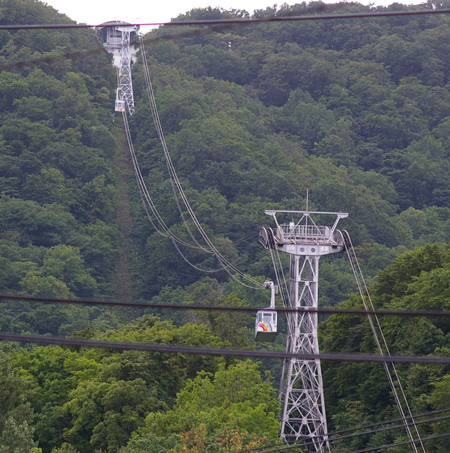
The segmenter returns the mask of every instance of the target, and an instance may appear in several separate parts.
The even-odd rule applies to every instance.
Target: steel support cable
[[[291,301],[289,288],[287,286],[286,279],[280,256],[278,249],[275,249],[275,253],[280,271],[282,277],[281,282],[278,278],[278,282],[280,289],[284,285],[286,292],[286,297],[284,301],[283,299],[283,304],[284,308],[292,308],[292,301]],[[286,312],[286,316],[287,322],[291,327],[290,333],[295,331],[295,322],[293,316],[288,316],[288,312]]]
[[[169,229],[160,215],[151,197],[148,192],[139,167],[134,150],[129,129],[126,113],[124,111],[124,122],[131,155],[135,171],[135,175],[138,186],[139,193],[146,213],[152,225],[157,232],[163,236],[188,247],[193,248],[197,248],[175,236]],[[162,232],[155,224],[147,208],[147,203],[152,211],[152,212],[156,219],[160,224],[165,233]],[[183,258],[185,259],[184,255],[179,251]],[[176,250],[179,250],[178,246]]]
[[[123,114],[123,118],[128,142],[134,168],[139,187],[152,211],[152,212],[167,235],[168,237],[170,234],[170,230],[160,215],[146,187],[135,153],[128,122],[126,113],[124,110]]]
[[[415,424],[411,409],[407,400],[407,398],[400,380],[395,364],[391,364],[400,389],[403,398],[408,412],[412,420],[412,425],[418,437],[418,440],[424,453],[425,453],[425,449],[422,443],[420,434]],[[375,308],[373,303],[360,266],[350,236],[347,231],[343,230],[347,237],[349,241],[356,265],[366,293],[368,301],[369,301],[371,310],[375,312]],[[387,342],[384,335],[378,316],[375,314],[374,317],[376,321],[379,331],[388,355],[390,355],[390,353]]]
[[[406,421],[405,414],[393,380],[387,362],[383,362],[383,366],[389,382],[394,398],[396,402],[399,413],[403,420],[404,426],[411,443],[413,450],[417,453],[417,448],[414,442],[413,436],[409,426]],[[361,284],[356,271],[351,253],[350,245],[346,247],[351,267],[355,277],[360,295],[366,310],[368,309],[362,289]],[[381,356],[385,356],[384,355],[372,318],[368,314],[368,319],[376,344],[378,349]]]
[[[361,270],[348,232],[344,230],[340,232],[349,260],[365,310],[370,311],[364,294],[363,285],[367,296],[369,293]],[[383,362],[383,366],[385,370],[399,413],[403,420],[404,425],[412,447],[415,453],[419,453],[415,442],[419,442],[423,452],[427,453],[423,445],[420,434],[413,421],[412,425],[418,437],[415,441],[409,425],[406,420],[405,414],[387,362]],[[385,357],[385,355],[373,322],[372,315],[378,321],[376,314],[368,314],[367,318],[375,340],[380,356]],[[395,365],[391,363],[406,406],[409,414],[412,418],[412,413],[403,390]],[[383,334],[379,322],[378,323],[379,329],[385,346],[387,355],[390,356],[390,352]],[[372,312],[375,311],[372,304]],[[367,297],[371,300],[370,295]]]
[[[212,251],[200,245],[192,233],[184,217],[174,185],[175,183],[179,192],[183,196],[182,190],[180,190],[181,184],[179,181],[169,154],[165,138],[160,121],[155,98],[147,61],[146,54],[143,42],[142,36],[140,36],[141,50],[143,61],[144,74],[146,83],[148,99],[151,107],[151,111],[157,133],[163,148],[164,153],[168,170],[169,176],[177,205],[184,224],[195,243],[201,248],[211,254]],[[189,211],[190,206],[185,202],[188,201],[183,199],[186,207]]]
[[[286,308],[285,299],[283,292],[283,288],[281,284],[281,280],[279,274],[279,269],[276,261],[275,260],[273,252],[271,248],[269,248],[269,252],[274,270],[275,275],[275,279],[277,283],[280,293],[282,301],[283,307]]]
[[[345,230],[344,232],[340,232],[349,260],[364,307],[367,311],[368,308],[362,288],[360,278],[363,278],[362,275],[357,273],[354,260],[357,259],[348,234]],[[407,423],[404,411],[388,366],[387,362],[383,362],[383,366],[389,382],[400,415],[403,421],[406,431],[411,443],[414,452],[418,453],[411,430]],[[380,356],[384,357],[384,353],[380,342],[372,319],[370,315],[367,316]]]
[[[133,158],[133,153],[130,153],[132,156],[133,165],[135,170],[135,176],[138,189],[140,198],[147,216],[151,223],[154,229],[161,235],[165,237],[170,237],[164,233],[158,228],[148,210],[147,204],[149,204],[153,214],[155,217],[157,222],[159,220],[155,214],[154,208],[147,199],[143,191],[137,170],[136,171],[136,166],[135,162]],[[129,144],[133,142],[128,141],[130,150],[131,148]],[[128,135],[127,138],[128,140]]]
[[[281,261],[280,254],[278,249],[275,249],[275,253],[282,278],[279,282],[280,287],[282,287],[282,283],[284,285],[286,292],[286,300],[290,307],[291,305],[290,294],[289,289],[287,286],[286,279],[283,267]],[[286,304],[283,300],[283,305],[286,306]]]
[[[151,223],[154,229],[161,235],[165,237],[170,237],[158,229],[153,219],[153,218],[150,214],[147,207],[147,202],[144,196],[137,174],[135,173],[136,182],[138,187],[139,194],[145,211],[147,216]]]
[[[187,247],[198,249],[200,247],[193,246],[175,236],[166,225],[162,218],[159,214],[155,205],[146,187],[134,149],[128,124],[127,117],[125,117],[124,122],[127,138],[135,172],[135,176],[137,183],[140,197],[147,215],[154,229],[163,236],[171,239]],[[163,233],[155,224],[147,208],[147,204],[149,205],[153,213],[162,226],[166,233]],[[250,233],[244,237],[231,243],[236,244],[248,240],[256,234]],[[198,269],[205,272],[216,272],[214,271],[206,271]],[[223,270],[221,268],[216,271]],[[209,253],[213,253],[210,250]],[[185,260],[187,259],[183,256]]]
[[[175,188],[174,181],[177,177],[171,162],[168,157],[168,151],[164,133],[161,124],[157,107],[151,79],[148,67],[147,58],[144,45],[143,37],[139,34],[139,39],[141,47],[141,53],[143,64],[145,83],[146,81],[147,94],[151,108],[151,112],[157,133],[163,148],[170,181],[176,204],[183,222],[189,234],[198,247],[211,254],[211,250],[204,248],[197,240],[193,234],[185,218],[179,202],[178,196]]]
[[[146,213],[156,231],[164,237],[171,237],[179,243],[187,247],[194,248],[198,248],[190,244],[173,234],[160,215],[149,193],[142,175],[134,149],[126,113],[124,110],[123,115],[124,125],[131,156],[139,189]],[[146,205],[147,203],[160,226],[164,233],[158,228],[157,228],[147,210]]]
[[[140,37],[142,51],[144,71],[147,84],[147,91],[151,107],[152,114],[159,137],[162,144],[172,185],[175,180],[178,190],[191,217],[205,241],[208,243],[208,239],[201,226],[197,220],[184,193],[180,182],[178,178],[168,150],[160,121],[153,89],[143,42],[142,37]],[[199,245],[195,238],[192,234],[185,220],[180,206],[179,205],[178,198],[175,190],[174,193],[180,213],[187,228],[195,242]],[[215,247],[208,244],[212,251]],[[203,249],[206,251],[211,252],[209,249]],[[233,270],[237,271],[239,270],[235,269]]]
[[[275,276],[277,282],[281,297],[283,306],[285,309],[290,307],[290,302],[289,304],[290,298],[289,291],[287,287],[285,278],[284,277],[284,273],[279,256],[278,250],[274,249],[269,246],[269,251],[272,262],[274,268]],[[286,318],[288,325],[291,325],[291,320],[286,311]],[[283,289],[283,283],[286,291],[286,297],[284,296]],[[274,255],[277,254],[278,262],[276,261]],[[283,275],[283,280],[280,276],[280,272]],[[283,383],[283,375],[281,381]]]
[[[143,179],[136,157],[127,118],[125,109],[123,113],[123,118],[125,129],[127,139],[131,157],[135,172],[136,178],[138,182],[138,185],[151,209],[153,214],[158,221],[164,231],[167,233],[169,230],[167,226],[162,218],[159,214],[154,203],[147,190],[145,184],[143,184]],[[161,233],[158,229],[156,230]]]
[[[225,258],[221,254],[209,238],[196,217],[188,201],[181,184],[178,178],[172,161],[166,145],[164,136],[160,122],[149,72],[146,62],[145,50],[142,38],[140,36],[142,49],[144,71],[146,75],[145,77],[150,104],[158,135],[162,144],[169,171],[169,175],[171,174],[180,195],[185,205],[187,210],[203,239],[222,265],[229,275],[242,285],[243,283],[232,275],[228,268],[231,269],[245,279],[258,286],[254,287],[245,284],[244,286],[254,289],[263,289],[261,284],[241,271]]]
[[[213,270],[210,271],[201,269],[190,262],[181,251],[177,244],[179,243],[192,248],[197,248],[173,235],[173,234],[167,226],[162,218],[159,214],[155,205],[147,189],[136,157],[127,119],[126,113],[124,110],[123,114],[126,133],[135,172],[136,179],[138,184],[138,189],[147,215],[152,225],[158,233],[167,238],[170,238],[180,255],[189,265],[198,270],[204,272],[217,272]],[[153,214],[159,222],[165,232],[165,233],[158,229],[148,211],[147,204],[150,206]]]
[[[368,310],[367,303],[362,288],[362,282],[360,281],[361,275],[357,273],[354,260],[356,259],[356,255],[354,252],[348,233],[345,231],[340,232],[349,260],[363,304],[365,309]],[[386,362],[383,363],[383,364],[396,404],[405,426],[405,429],[410,440],[414,451],[417,453],[417,448],[415,445],[413,436],[409,427],[407,424],[405,415],[390,371]],[[384,354],[372,318],[368,315],[368,319],[380,356],[384,356]]]
[[[178,240],[179,243],[183,243],[183,245],[193,248],[203,249],[202,250],[208,253],[213,253],[212,251],[205,248],[199,244],[196,239],[192,235],[190,229],[185,220],[184,216],[177,198],[176,199],[177,204],[181,215],[186,227],[194,241],[198,244],[198,247],[193,246],[183,241]],[[135,167],[139,172],[140,177],[139,179],[139,183],[148,194],[148,191],[145,184],[137,159],[136,154],[133,146],[133,155],[134,159]],[[238,244],[245,241],[256,235],[254,233],[250,233],[243,237],[231,243]],[[176,236],[175,236],[170,232],[166,237],[173,236],[177,240]],[[154,121],[160,123],[158,118],[154,116]],[[174,187],[171,175],[170,173],[172,187]],[[164,142],[165,143],[164,135],[162,135]],[[143,54],[146,58],[145,51]],[[149,198],[151,197],[147,195]],[[161,131],[162,134],[162,128]]]
[[[269,251],[274,270],[275,274],[275,278],[280,292],[283,308],[288,308],[289,292],[287,289],[286,284],[285,286],[287,297],[284,296],[283,289],[283,283],[280,276],[280,268],[277,261],[275,259],[274,255],[276,252],[269,246]],[[284,366],[283,369],[281,379],[281,386],[284,380]],[[286,314],[286,320],[288,325],[290,325],[290,317]],[[285,285],[285,280],[284,283]],[[291,331],[293,330],[288,330]],[[287,347],[286,350],[287,352]]]
[[[209,270],[205,270],[198,267],[189,261],[188,259],[181,250],[178,245],[176,241],[171,237],[169,237],[172,241],[175,248],[176,248],[178,252],[185,262],[189,264],[189,265],[197,270],[207,273],[215,273],[224,270],[222,265],[220,268]],[[251,244],[241,255],[242,256],[237,259],[232,263],[234,264],[242,259],[243,257],[242,255],[248,252],[251,248],[255,246],[255,244]]]
[[[144,48],[142,38],[140,36],[142,49],[144,71],[147,85],[147,91],[151,107],[152,114],[158,134],[164,150],[166,160],[168,167],[169,175],[172,185],[174,180],[186,206],[197,228],[207,243],[209,240],[203,230],[196,218],[190,206],[179,181],[168,151],[160,122],[153,90]],[[219,254],[217,248],[214,253],[219,261],[230,276],[238,282],[244,284],[228,271],[226,267],[230,266],[243,277],[247,277],[245,275],[232,265],[232,263],[227,263],[225,259],[217,254]],[[198,244],[195,238],[192,234],[185,220],[178,202],[178,198],[175,192],[174,194],[183,220],[194,241]],[[214,246],[210,242],[210,250],[203,248],[206,251],[210,253]],[[243,285],[251,288],[249,285]]]
[[[268,248],[275,274],[275,278],[280,291],[283,307],[286,308],[286,304],[285,300],[283,296],[283,290],[278,273],[278,266],[274,258],[273,253],[274,253],[270,243]],[[285,370],[285,365],[286,359],[283,360],[282,370],[280,382],[280,387],[278,397],[279,400],[281,400],[283,395],[283,386]],[[289,326],[289,318],[286,313],[286,321]],[[286,353],[287,351],[287,344],[286,346]]]
[[[277,282],[279,286],[282,296],[283,308],[292,308],[289,289],[287,285],[285,276],[278,250],[275,248],[273,254],[276,256],[277,260],[272,257],[273,262],[275,267],[279,269],[277,273]],[[294,316],[289,316],[289,312],[286,312],[286,321],[289,327],[288,332],[295,332],[295,323]],[[288,334],[288,341],[286,345],[286,352],[288,352],[289,347],[291,343],[291,338]],[[283,366],[282,377],[280,384],[280,393],[284,380],[284,368]],[[282,292],[283,284],[286,292],[286,297],[284,298]],[[281,274],[281,277],[278,275]]]

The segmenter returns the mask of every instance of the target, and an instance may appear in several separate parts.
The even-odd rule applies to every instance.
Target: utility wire
[[[403,418],[398,418],[377,422],[375,423],[348,428],[332,432],[328,434],[329,437],[349,432],[354,431],[371,428],[377,426],[391,424],[396,422],[403,421]],[[268,448],[287,446],[283,443],[277,443],[268,445],[241,450],[233,453],[243,453],[258,452]],[[444,409],[437,410],[424,413],[415,414],[414,417],[416,418],[448,412],[450,411],[450,408],[446,408]],[[450,415],[446,415],[445,417],[435,417],[427,419],[423,421],[417,422],[418,423],[434,422],[442,419],[450,417]],[[330,442],[334,440],[339,440],[343,438],[343,437],[335,439],[330,439]],[[406,418],[408,419],[411,417],[407,416]],[[300,444],[297,441],[296,444]]]
[[[355,451],[347,452],[345,453],[366,453],[379,450],[397,447],[410,444],[410,440],[406,441],[377,446],[359,450]],[[269,453],[290,450],[296,448],[301,448],[301,445],[289,445],[277,449],[265,450],[266,447],[261,447],[261,452]],[[450,436],[450,432],[445,433],[422,438],[423,441],[432,440],[446,437]],[[239,452],[233,452],[236,453],[241,453]]]
[[[163,309],[188,310],[236,311],[247,312],[253,312],[264,309],[256,307],[211,306],[199,305],[159,304],[144,302],[124,302],[107,300],[89,299],[73,299],[18,295],[4,294],[0,294],[0,300],[21,300],[30,302],[51,303],[61,303],[93,305],[120,306],[126,306],[138,308]],[[297,312],[301,313],[305,311],[333,315],[353,315],[360,316],[375,315],[409,317],[431,317],[446,318],[450,317],[450,311],[422,311],[400,310],[367,310],[320,308],[301,307],[297,308],[277,308],[273,311],[284,312]],[[271,309],[263,308],[270,311]]]
[[[381,11],[373,13],[334,14],[328,15],[274,16],[276,17],[260,19],[232,19],[208,21],[180,21],[151,23],[129,24],[131,26],[154,26],[203,25],[238,24],[242,25],[265,22],[297,21],[318,20],[345,19],[358,18],[408,16],[413,15],[446,14],[450,13],[450,9],[437,9],[435,10],[399,11]],[[103,46],[101,48],[85,51],[66,53],[56,56],[47,56],[31,60],[27,60],[0,65],[0,70],[6,70],[44,63],[48,63],[68,58],[79,58],[84,57],[104,51]],[[12,24],[10,25],[0,25],[0,30],[57,29],[98,28],[106,27],[104,24],[93,25],[81,24]],[[172,36],[154,37],[146,38],[145,42],[150,42],[168,39],[178,39],[191,36],[196,34],[214,31],[210,29],[199,29]],[[319,12],[323,10],[341,6],[340,5],[323,5],[319,8],[311,8],[306,12]]]
[[[62,54],[55,56],[48,56],[27,60],[0,65],[0,70],[5,70],[44,63],[51,63],[62,59],[73,58],[80,58],[85,57],[105,51],[104,47],[102,46],[98,48],[86,51],[81,51]],[[194,29],[164,36],[149,36],[143,40],[146,43],[150,43],[162,41],[169,39],[179,39],[191,37],[198,35],[203,35],[209,33],[214,33],[217,31],[213,26],[208,28]],[[336,8],[340,6],[339,4],[324,4],[316,6],[305,8],[302,13],[316,13]],[[282,13],[288,17],[289,13]]]
[[[395,418],[397,419],[392,419],[385,421],[376,422],[371,424],[363,425],[358,427],[348,428],[332,432],[328,435],[331,436],[338,435],[352,431],[371,428],[382,425],[390,424],[398,422],[403,421],[403,418]],[[424,413],[414,414],[415,418],[423,417],[442,413],[450,411],[450,408],[442,409],[431,411]],[[434,418],[430,419],[426,419],[427,422],[434,421],[438,420],[438,418]],[[410,416],[406,416],[407,420],[411,418]],[[426,421],[420,421],[421,423]]]
[[[365,449],[349,452],[347,453],[367,453],[384,449],[392,448],[400,446],[409,444],[409,441],[402,441],[404,442],[390,443],[392,444],[383,445],[375,447],[370,447]],[[426,441],[431,440],[442,438],[450,436],[450,432],[446,433],[430,436],[423,438],[422,437],[422,441]]]
[[[375,434],[381,432],[390,431],[395,429],[404,428],[404,420],[405,419],[401,418],[402,424],[391,426],[384,427],[367,431],[350,434],[330,439],[329,438],[329,443],[361,436]],[[444,416],[431,418],[431,419],[416,421],[415,422],[413,418],[408,424],[410,426],[414,426],[418,424],[428,423],[432,423],[438,421],[450,418],[450,415],[446,415]],[[289,446],[289,448],[299,447],[310,445],[314,445],[314,441],[309,442],[307,441],[305,442],[296,442],[295,445]],[[289,449],[285,446],[284,448],[280,448],[267,451],[279,451]],[[411,440],[407,443],[414,444]],[[334,436],[337,433],[333,433]]]
[[[311,361],[315,360],[361,362],[362,363],[366,362],[381,363],[386,361],[392,363],[402,363],[439,364],[450,365],[450,356],[406,356],[400,355],[382,356],[367,354],[329,353],[320,353],[316,354],[304,353],[289,353],[281,351],[270,351],[235,349],[219,349],[190,346],[113,342],[94,340],[70,339],[58,337],[50,337],[34,335],[23,335],[6,332],[0,332],[0,341],[5,341],[29,343],[48,345],[91,347],[122,350],[136,350],[154,352],[189,354],[215,356],[228,356],[285,359],[297,359]]]
[[[173,26],[212,25],[266,23],[275,22],[298,21],[310,21],[325,20],[348,19],[383,17],[410,16],[425,15],[450,14],[450,9],[442,9],[419,10],[411,11],[384,11],[361,13],[333,14],[321,15],[283,16],[276,16],[267,18],[251,19],[228,19],[196,20],[161,22],[127,23],[127,26]],[[109,26],[104,24],[19,24],[11,25],[0,25],[0,30],[16,30],[39,29],[63,29],[86,28],[103,28]]]
[[[296,442],[290,445],[282,444],[281,443],[257,447],[255,448],[235,451],[231,453],[265,452],[273,452],[314,445],[314,440],[306,440],[311,438],[305,438],[305,440]],[[375,434],[380,432],[389,431],[396,429],[403,428],[403,424],[399,425],[393,426],[384,426],[384,427],[367,431],[350,434],[334,438],[329,440],[330,442],[336,442],[340,440],[349,439],[365,435]],[[415,422],[417,424],[431,423],[450,418],[450,414],[444,415],[446,416],[435,417]],[[334,436],[343,431],[338,431],[328,434],[328,436]],[[362,427],[355,428],[351,430],[359,430],[364,428]],[[279,448],[268,450],[266,448],[279,447]],[[387,424],[390,422],[380,422],[380,424]],[[397,420],[403,422],[403,418]],[[448,409],[444,410],[448,412]],[[440,410],[435,412],[441,412]],[[418,418],[418,415],[414,416]],[[409,423],[412,424],[411,420]]]
[[[55,56],[48,56],[37,58],[30,60],[25,60],[17,62],[8,63],[0,66],[0,70],[5,70],[35,65],[43,63],[51,63],[62,59],[73,58],[81,58],[96,54],[105,51],[104,47],[102,46],[98,48],[86,51],[80,51],[62,54]],[[145,44],[166,40],[169,39],[181,39],[209,33],[214,33],[217,31],[213,26],[208,28],[194,29],[164,36],[149,36],[144,39]],[[305,8],[302,14],[312,13],[316,13],[340,7],[340,4],[323,4],[317,6]],[[288,17],[289,13],[282,13]],[[86,25],[82,24],[84,28]]]

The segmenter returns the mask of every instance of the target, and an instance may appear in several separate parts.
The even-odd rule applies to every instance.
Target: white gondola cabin
[[[117,112],[121,112],[125,111],[125,101],[123,100],[116,99],[115,104],[115,111]]]
[[[256,341],[263,342],[274,342],[277,334],[277,312],[273,311],[259,310],[256,317],[255,336]]]
[[[271,290],[271,301],[270,308],[266,309],[259,310],[256,315],[255,332],[255,340],[259,342],[274,342],[277,334],[277,313],[275,310],[275,288],[273,282],[267,281],[264,284],[265,287],[269,287]]]

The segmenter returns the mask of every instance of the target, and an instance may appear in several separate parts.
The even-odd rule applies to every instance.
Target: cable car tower
[[[107,51],[113,54],[114,64],[118,69],[118,87],[116,91],[115,112],[123,112],[127,106],[130,116],[134,111],[134,102],[131,71],[131,66],[136,52],[135,48],[130,44],[139,29],[139,26],[132,25],[125,22],[117,21],[111,21],[101,24],[105,26],[99,30],[104,43],[104,46]]]
[[[321,256],[343,251],[345,247],[342,237],[336,229],[339,220],[348,216],[348,213],[308,211],[308,205],[305,211],[287,211],[265,210],[266,214],[272,216],[276,225],[275,233],[271,228],[262,228],[260,232],[260,241],[265,248],[288,253],[290,257],[289,287],[286,308],[303,310],[298,312],[287,313],[287,339],[286,352],[296,354],[319,354],[317,327],[318,329],[318,312],[308,312],[307,308],[318,309],[318,265]],[[329,450],[321,368],[320,360],[307,360],[293,358],[284,360],[280,389],[280,396],[283,400],[280,437],[288,444],[304,440],[307,451],[322,453]],[[335,215],[334,223],[331,227],[318,225],[312,218],[321,215]],[[277,218],[278,212],[301,218],[297,223],[293,221],[288,224],[279,225]]]

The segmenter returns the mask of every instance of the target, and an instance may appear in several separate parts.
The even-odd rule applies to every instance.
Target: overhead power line
[[[151,23],[129,24],[138,26],[205,25],[234,25],[232,24],[248,25],[254,23],[268,22],[293,21],[322,20],[378,17],[403,16],[413,15],[446,14],[450,13],[450,9],[440,9],[436,10],[400,11],[383,11],[374,13],[334,14],[323,15],[323,14],[295,16],[283,15],[261,19],[232,19],[208,21],[180,21]],[[0,70],[6,70],[45,63],[49,63],[63,59],[70,58],[80,58],[95,54],[104,51],[103,47],[100,48],[84,51],[66,53],[54,56],[46,56],[29,60],[8,63],[0,66]],[[61,29],[92,28],[100,28],[106,26],[103,24],[94,25],[80,24],[12,24],[8,25],[0,25],[0,30]],[[154,41],[169,39],[179,39],[214,30],[210,29],[198,29],[174,35],[149,37],[144,40],[148,43]],[[331,5],[323,5],[319,8],[307,8],[305,12],[314,13],[335,8],[341,6],[338,4]]]
[[[274,22],[324,20],[349,19],[380,17],[411,16],[423,15],[450,14],[450,9],[431,9],[429,10],[401,11],[382,11],[367,13],[330,14],[322,15],[281,16],[255,19],[242,19],[237,18],[205,20],[197,20],[162,22],[126,23],[130,26],[172,26],[213,25],[265,23]],[[14,24],[10,25],[0,25],[0,29],[7,30],[46,29],[65,29],[88,28],[102,28],[106,26],[105,24]]]
[[[301,447],[306,447],[310,445],[314,445],[314,441],[312,439],[309,441],[302,441],[289,445],[284,444],[284,445],[279,444],[267,445],[260,447],[244,450],[240,450],[233,453],[245,453],[253,451],[256,452],[263,452],[267,453],[272,452],[288,450]],[[395,429],[404,428],[403,424],[399,425],[391,426],[386,426],[368,431],[359,432],[330,439],[330,443],[339,441],[340,440],[346,440],[361,436],[365,436],[386,431],[391,431]],[[449,414],[439,417],[435,417],[424,420],[414,421],[413,419],[408,422],[410,425],[417,424],[432,423],[450,418]],[[343,431],[336,431],[328,434],[329,437],[333,436]],[[353,428],[353,430],[359,430],[363,428]],[[384,426],[390,422],[383,422]],[[405,421],[402,417],[399,421]],[[405,418],[412,419],[409,416]],[[411,439],[410,441],[406,443],[412,443]],[[418,415],[413,416],[418,418]],[[271,448],[271,451],[266,449]],[[448,412],[448,408],[447,410],[444,412]]]
[[[348,432],[362,430],[382,425],[386,425],[398,422],[403,420],[403,418],[398,418],[378,422],[370,424],[357,426],[355,427],[334,431],[328,434],[329,438],[330,437],[343,434]],[[282,447],[286,447],[286,444],[282,443],[277,443],[268,445],[240,450],[233,453],[245,453],[265,451],[268,448]],[[424,413],[414,414],[415,418],[423,417],[431,415],[434,415],[450,411],[450,408],[444,408],[446,409],[441,409]],[[450,415],[447,415],[443,417],[436,417],[430,418],[416,422],[417,423],[429,423],[441,420],[448,417],[449,419]],[[330,442],[340,440],[345,437],[340,437],[335,439],[330,439]],[[368,432],[354,434],[355,436],[365,434]],[[373,433],[378,432],[378,430],[374,430],[370,432]],[[296,443],[296,445],[300,445],[302,443]],[[407,416],[406,418],[408,419],[411,417]],[[388,426],[387,429],[391,429]]]
[[[63,303],[85,305],[93,305],[116,306],[153,309],[186,310],[234,311],[254,313],[263,307],[246,307],[203,305],[159,304],[144,302],[124,302],[107,300],[87,299],[76,299],[54,298],[34,296],[29,296],[0,294],[0,300],[21,300],[29,302],[46,303]],[[321,308],[300,307],[296,309],[284,308],[276,308],[275,311],[280,312],[300,312],[307,311],[332,315],[365,315],[412,317],[427,317],[450,318],[450,311],[422,310],[369,310]]]
[[[354,451],[346,452],[349,453],[367,453],[384,449],[387,449],[396,447],[410,444],[410,440],[406,441],[376,446]],[[298,444],[294,445],[290,445],[270,450],[266,450],[262,446],[261,452],[269,453],[273,453],[281,451],[285,451],[290,450],[296,448],[301,448],[301,445]],[[422,441],[426,441],[431,440],[442,438],[450,436],[450,432],[446,433],[431,436],[422,438]],[[233,452],[236,453],[242,453],[240,452]]]
[[[410,363],[433,364],[450,364],[450,356],[440,356],[436,357],[420,356],[408,356],[392,355],[388,357],[366,354],[332,353],[306,354],[290,353],[279,351],[269,351],[234,349],[220,349],[191,346],[187,346],[152,344],[113,342],[96,340],[70,339],[58,337],[49,337],[34,335],[23,335],[6,332],[0,332],[0,341],[8,341],[49,345],[72,346],[101,348],[123,350],[135,350],[153,352],[221,356],[251,357],[260,358],[291,359],[296,358],[303,360],[350,361],[353,362],[372,362],[376,363],[383,362]]]
[[[401,442],[393,443],[390,444],[377,446],[375,447],[370,447],[368,448],[355,451],[347,452],[350,453],[367,453],[384,449],[392,448],[404,445],[408,445],[411,441],[405,441]],[[442,438],[450,436],[450,432],[445,433],[426,437],[422,438],[422,441],[426,441],[431,440]]]

